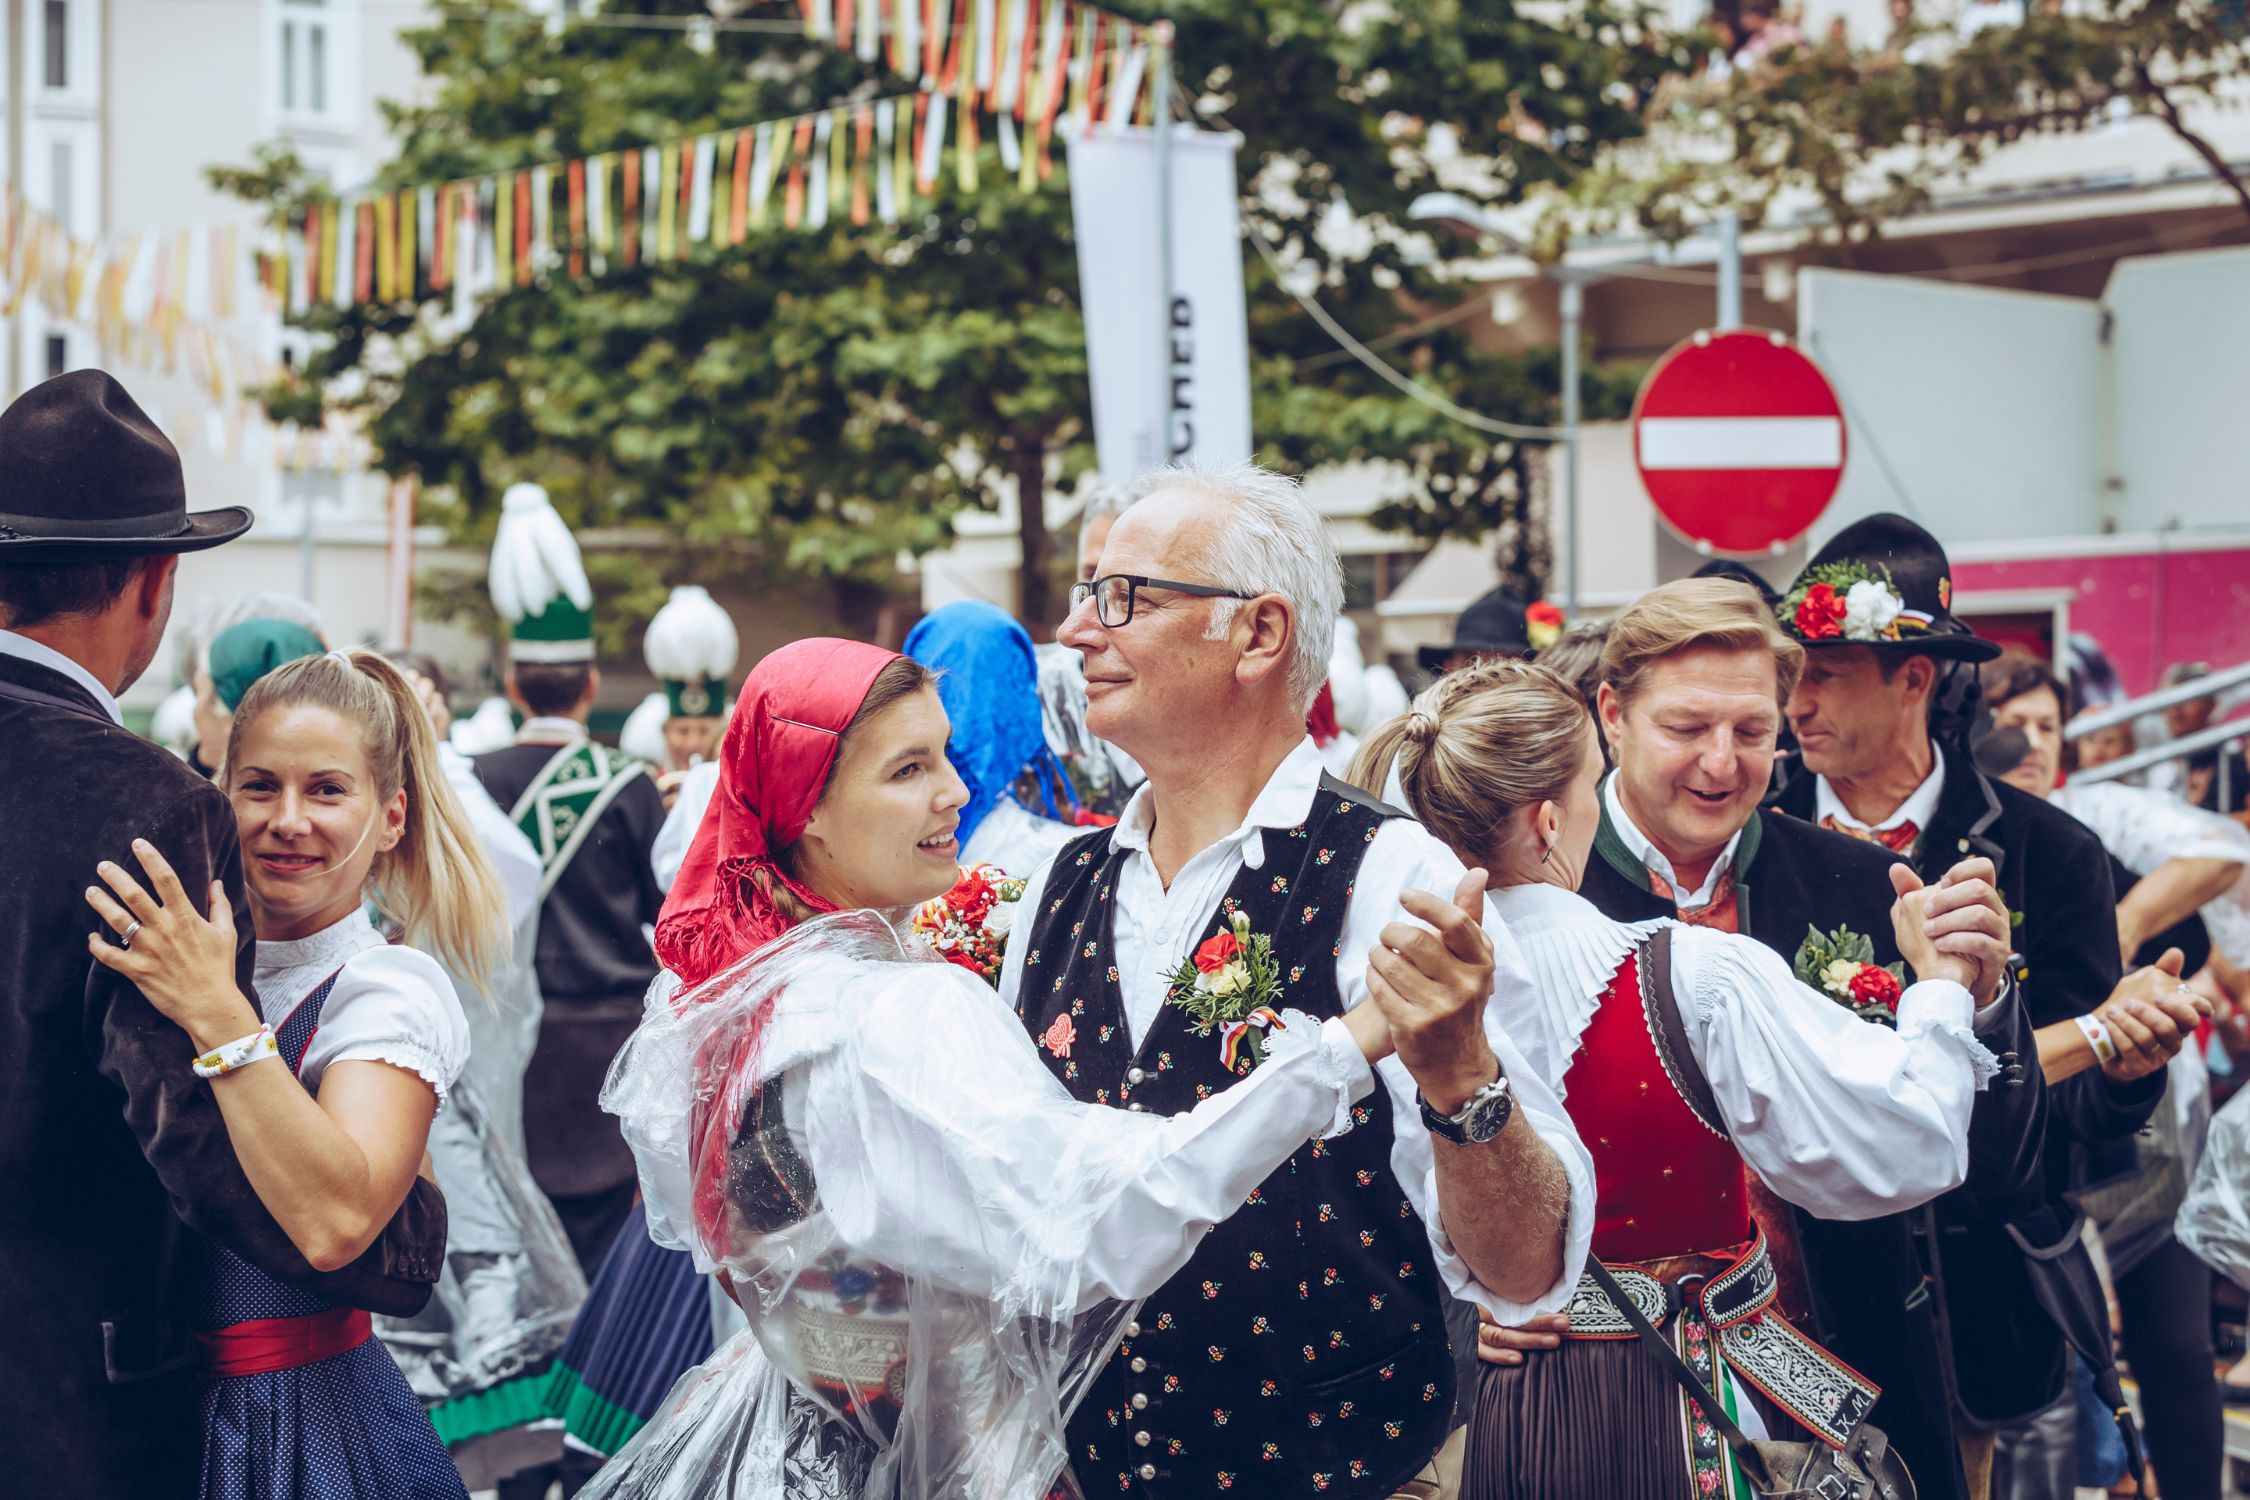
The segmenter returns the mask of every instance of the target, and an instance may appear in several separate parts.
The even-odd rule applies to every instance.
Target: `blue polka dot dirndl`
[[[191,1312],[204,1355],[202,1500],[467,1500],[461,1478],[397,1365],[373,1334],[369,1315],[286,1284],[224,1248],[199,1241]],[[282,1059],[296,1072],[337,976],[331,975],[296,1008],[277,1031]]]

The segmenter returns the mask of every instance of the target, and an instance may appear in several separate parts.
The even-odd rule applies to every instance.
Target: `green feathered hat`
[[[553,506],[544,488],[521,482],[505,492],[503,511],[491,550],[488,579],[492,600],[510,632],[509,660],[518,663],[591,663],[594,659],[592,595],[576,540]]]

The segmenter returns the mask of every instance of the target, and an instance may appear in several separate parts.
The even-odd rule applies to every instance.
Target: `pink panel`
[[[2154,553],[1960,564],[1954,570],[1955,589],[1963,593],[2032,589],[2069,589],[2069,629],[2099,639],[2132,694],[2152,690],[2164,665],[2177,660],[2205,659],[2222,666],[2250,660],[2250,548],[2200,552]]]

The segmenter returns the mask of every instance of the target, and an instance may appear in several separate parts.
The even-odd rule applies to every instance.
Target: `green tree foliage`
[[[468,543],[486,539],[504,486],[532,477],[579,526],[657,523],[682,555],[621,562],[616,587],[647,592],[657,573],[745,568],[878,590],[898,555],[943,546],[960,509],[996,506],[1008,480],[1027,494],[1022,611],[1033,622],[1055,618],[1038,496],[1091,468],[1087,373],[1060,142],[1053,181],[1026,195],[990,154],[974,193],[944,179],[901,225],[768,233],[735,248],[501,293],[458,328],[435,306],[311,310],[316,352],[266,400],[276,416],[311,421],[327,406],[358,414],[386,471],[420,476],[428,509]],[[1404,230],[1405,204],[1443,182],[1495,203],[1577,178],[1610,145],[1638,134],[1644,102],[1689,57],[1595,7],[1564,27],[1532,20],[1504,0],[1340,7],[1318,0],[1187,0],[1174,11],[1182,107],[1208,126],[1240,131],[1247,226],[1359,337],[1379,340],[1463,295],[1427,238]],[[634,0],[611,11],[678,16],[702,33],[621,25],[557,25],[483,6],[439,7],[434,23],[406,35],[426,77],[418,102],[385,108],[399,148],[379,185],[414,186],[754,123],[907,88],[825,45],[765,29],[702,28],[708,13],[688,0]],[[1425,537],[1515,528],[1518,571],[1540,566],[1519,452],[1454,423],[1347,362],[1306,363],[1335,349],[1254,257],[1249,282],[1257,431],[1268,458],[1299,469],[1342,459],[1395,459],[1408,475],[1384,517]],[[1479,352],[1458,323],[1392,351],[1437,391],[1499,418],[1544,424],[1555,416],[1553,358],[1519,361]],[[292,157],[273,155],[215,177],[241,196],[285,207],[317,188]],[[796,7],[757,3],[750,20],[793,16]]]
[[[1551,203],[1542,230],[1551,251],[1571,234],[1632,226],[1662,241],[1683,238],[1721,208],[1735,208],[1751,223],[1812,209],[1810,237],[1815,250],[1848,264],[1854,248],[1880,236],[1886,225],[1928,206],[1936,191],[2007,145],[2028,136],[2089,128],[2125,112],[2153,115],[2186,144],[2250,217],[2250,184],[2194,126],[2196,106],[2220,101],[2222,89],[2250,81],[2250,29],[2236,0],[2071,0],[2033,0],[2021,23],[1989,26],[1961,42],[1931,28],[1903,24],[1879,46],[1855,46],[1839,36],[1783,44],[1717,86],[1681,83],[1662,91],[1648,137],[1613,150]]]

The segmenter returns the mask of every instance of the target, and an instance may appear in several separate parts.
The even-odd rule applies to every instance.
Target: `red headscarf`
[[[721,745],[719,783],[658,918],[655,941],[658,958],[689,989],[783,933],[791,923],[768,894],[767,881],[785,885],[797,899],[818,912],[836,908],[786,876],[773,854],[798,840],[810,819],[834,764],[840,738],[881,671],[899,656],[872,645],[830,637],[797,641],[766,656],[746,679]]]

